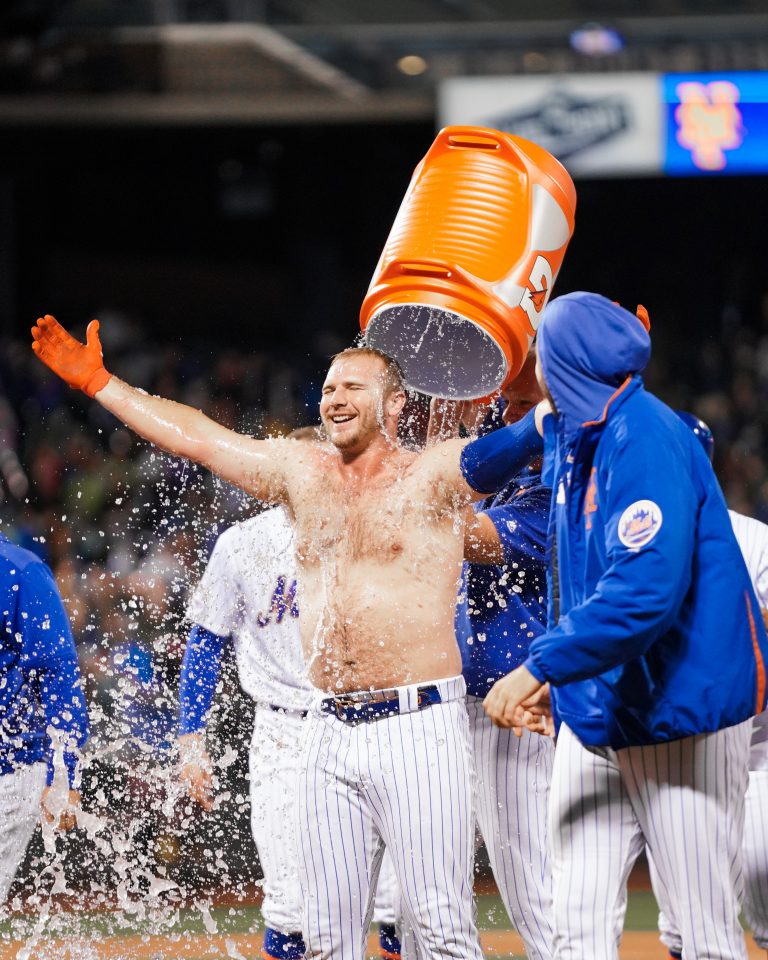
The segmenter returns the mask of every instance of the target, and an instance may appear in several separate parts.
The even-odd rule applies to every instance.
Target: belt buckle
[[[334,709],[338,719],[343,720],[347,720],[347,712],[351,707],[353,710],[357,703],[354,697],[346,696],[341,695],[333,698]]]
[[[443,702],[438,689],[435,684],[430,684],[417,689],[417,709],[421,710],[432,705]]]

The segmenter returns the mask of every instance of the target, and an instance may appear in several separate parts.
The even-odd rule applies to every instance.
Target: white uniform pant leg
[[[14,772],[0,777],[0,903],[4,902],[40,818],[40,802],[46,779],[47,768],[45,763],[23,765]]]
[[[401,912],[399,889],[393,863],[389,851],[385,849],[376,887],[372,922],[393,925],[399,923]]]
[[[375,892],[374,907],[372,919],[374,923],[395,925],[401,946],[401,960],[416,960],[418,954],[413,931],[402,921],[403,911],[397,878],[390,852],[385,848]]]
[[[299,770],[306,720],[297,713],[274,711],[268,706],[259,704],[256,708],[254,730],[249,752],[251,827],[264,877],[263,882],[264,897],[262,912],[266,926],[284,934],[295,934],[301,931],[301,892],[298,868],[298,852],[295,827],[295,806],[297,801]]]
[[[467,701],[476,777],[476,814],[495,878],[510,918],[524,942],[529,960],[549,960],[552,956],[552,886],[548,831],[548,803],[554,753],[554,740],[525,731],[519,739],[512,730],[497,728],[486,715],[480,698],[469,696]]]
[[[467,713],[463,698],[360,726],[368,753],[368,767],[361,757],[371,809],[392,858],[401,893],[405,921],[414,931],[420,957],[478,960],[482,957],[476,924],[473,891],[474,817]]]
[[[747,793],[743,851],[745,878],[744,913],[757,945],[768,951],[768,770],[750,771]]]
[[[741,854],[751,721],[716,732],[645,747],[633,747],[617,750],[622,776],[655,865],[659,888],[671,908],[680,933],[684,960],[746,960],[746,947],[738,916],[743,882]]]
[[[616,960],[626,907],[626,883],[631,868],[642,848],[643,842],[639,826],[623,784],[614,751],[584,747],[569,728],[563,724],[557,740],[550,794],[550,833],[552,850],[554,953],[555,960]]]
[[[363,960],[372,907],[372,891],[375,887],[383,853],[383,843],[374,823],[361,782],[359,765],[361,752],[365,754],[365,737],[372,724],[349,725],[323,714],[310,712],[299,781],[297,815],[300,877],[303,894],[302,929],[306,947],[306,957],[321,960]]]
[[[651,851],[646,846],[646,854],[648,862],[651,885],[659,908],[658,921],[661,942],[670,950],[678,953],[682,953],[682,941],[679,931],[679,924],[676,919],[676,907],[672,901],[655,865]]]

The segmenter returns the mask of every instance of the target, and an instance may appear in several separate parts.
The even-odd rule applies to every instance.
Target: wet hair
[[[346,348],[331,357],[330,365],[343,358],[364,355],[373,356],[382,361],[385,369],[385,391],[387,395],[394,392],[405,392],[404,374],[401,367],[397,360],[385,353],[369,346],[361,345]]]

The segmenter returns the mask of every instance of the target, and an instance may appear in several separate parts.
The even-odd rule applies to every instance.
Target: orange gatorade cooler
[[[467,126],[443,128],[415,171],[383,251],[361,309],[360,320],[366,344],[398,359],[410,387],[431,395],[461,400],[490,394],[519,372],[536,330],[574,228],[576,192],[568,172],[552,155],[532,142],[491,129]]]

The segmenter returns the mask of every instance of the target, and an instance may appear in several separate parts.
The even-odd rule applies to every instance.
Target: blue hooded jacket
[[[12,543],[0,533],[0,596],[2,600],[0,643],[0,776],[12,773],[19,765],[48,762],[47,784],[53,782],[55,749],[50,735],[56,730],[63,740],[63,757],[71,787],[76,784],[79,749],[87,739],[89,726],[77,655],[67,615],[51,571],[35,554]]]
[[[539,362],[559,415],[545,418],[545,481],[553,490],[549,537],[551,557],[550,628],[532,642],[526,666],[539,681],[550,681],[556,724],[567,723],[584,744],[617,748],[661,742],[717,730],[740,723],[765,707],[765,667],[768,645],[760,612],[717,480],[698,441],[672,410],[646,391],[639,375],[650,357],[650,337],[637,317],[596,294],[577,293],[557,298],[546,309],[539,333]]]

